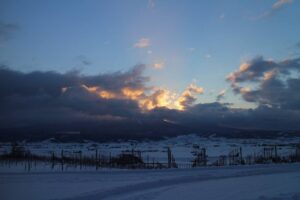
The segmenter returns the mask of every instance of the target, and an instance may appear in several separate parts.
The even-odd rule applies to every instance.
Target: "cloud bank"
[[[227,79],[236,95],[241,95],[245,101],[257,103],[257,109],[250,109],[232,108],[231,104],[218,102],[225,96],[225,91],[221,91],[216,98],[217,102],[205,103],[197,103],[198,96],[206,91],[192,82],[183,92],[178,94],[167,89],[153,86],[149,86],[149,78],[143,74],[145,69],[145,65],[138,65],[127,71],[89,76],[77,72],[59,73],[52,71],[45,72],[37,71],[26,73],[9,69],[5,66],[0,67],[0,117],[1,123],[0,128],[1,134],[6,134],[13,130],[17,132],[37,127],[35,131],[41,134],[45,132],[57,132],[63,130],[75,130],[100,136],[107,135],[144,135],[159,136],[218,130],[225,130],[229,128],[256,129],[278,129],[283,130],[300,129],[300,80],[299,76],[300,62],[299,58],[275,62],[271,60],[266,60],[260,56],[240,65],[239,69],[229,75]],[[244,85],[251,84],[253,88]]]
[[[236,71],[230,74],[227,79],[231,84],[233,91],[238,94],[241,94],[244,100],[256,103],[261,106],[267,106],[273,108],[281,109],[285,109],[300,110],[300,94],[299,96],[300,88],[300,58],[290,59],[285,60],[276,62],[271,60],[266,60],[260,56],[247,62],[241,64],[240,68]]]
[[[45,72],[37,71],[26,73],[12,70],[3,66],[0,69],[0,102],[1,112],[0,117],[6,122],[5,125],[15,126],[19,124],[27,124],[29,116],[38,121],[46,118],[50,118],[40,123],[52,122],[64,116],[70,120],[92,119],[107,119],[114,120],[139,118],[154,109],[163,107],[180,110],[194,103],[198,94],[202,93],[203,89],[193,84],[188,87],[181,96],[177,95],[169,90],[157,87],[148,86],[149,77],[143,75],[145,65],[137,65],[130,70],[125,72],[117,72],[109,74],[101,74],[93,76],[87,76],[75,71],[63,74],[51,71]],[[54,115],[59,115],[58,118]]]

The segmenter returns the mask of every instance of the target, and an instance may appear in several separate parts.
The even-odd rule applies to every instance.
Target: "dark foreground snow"
[[[255,200],[259,199],[263,200],[276,199],[300,199],[300,164],[278,164],[276,165],[238,166],[217,168],[212,167],[208,168],[188,169],[154,170],[104,170],[89,172],[37,172],[35,173],[5,172],[5,169],[1,169],[0,176],[0,199],[7,200],[20,200],[27,199],[34,200],[59,199],[82,200],[119,199],[145,199],[149,200],[182,199],[186,200],[191,199],[220,199],[224,200],[239,199]]]

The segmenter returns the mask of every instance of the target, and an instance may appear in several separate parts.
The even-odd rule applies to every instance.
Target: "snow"
[[[133,141],[98,143],[91,141],[87,141],[84,143],[53,143],[51,139],[36,143],[32,143],[24,142],[22,145],[34,154],[51,156],[52,151],[57,155],[60,156],[62,150],[64,150],[64,155],[74,155],[74,152],[82,151],[84,156],[95,156],[95,151],[97,148],[99,154],[108,156],[110,154],[114,156],[119,154],[123,151],[130,151],[133,149],[141,151],[144,161],[157,161],[163,163],[167,163],[167,152],[166,147],[170,147],[175,158],[178,164],[185,164],[190,163],[193,158],[192,152],[194,145],[198,145],[202,148],[206,148],[209,163],[211,163],[217,159],[219,155],[228,155],[229,151],[235,148],[242,147],[244,156],[262,154],[262,148],[268,145],[278,144],[278,154],[282,156],[289,154],[295,150],[295,145],[300,145],[300,137],[286,137],[270,139],[240,139],[232,138],[232,139],[216,137],[205,138],[194,134],[189,135],[185,135],[158,141],[145,141],[141,142]],[[0,143],[0,153],[5,152],[9,152],[11,145],[10,143]]]
[[[207,167],[183,169],[137,170],[105,169],[101,168],[96,171],[95,167],[89,167],[77,168],[66,165],[63,172],[60,165],[55,165],[53,169],[49,164],[37,162],[32,164],[30,172],[28,172],[26,163],[8,163],[0,162],[0,200],[20,200],[24,199],[37,200],[60,200],[64,199],[73,200],[93,200],[108,199],[113,200],[120,199],[126,200],[145,199],[149,200],[176,199],[215,199],[230,200],[234,199],[257,200],[279,200],[284,199],[291,200],[300,199],[300,163],[241,166]],[[38,143],[25,143],[21,144],[35,154],[50,156],[53,150],[59,157],[61,150],[64,150],[64,156],[81,150],[85,156],[94,156],[97,148],[100,155],[116,155],[124,151],[133,149],[141,150],[144,160],[166,162],[167,158],[166,147],[170,147],[177,163],[189,163],[193,158],[192,152],[194,144],[206,148],[210,161],[220,155],[227,155],[232,148],[243,147],[243,156],[258,154],[264,146],[277,144],[279,155],[285,155],[295,150],[295,145],[300,144],[300,138],[251,139],[202,138],[196,135],[188,135],[157,141],[147,141],[141,142],[131,141],[123,142],[97,143],[90,141],[83,143],[54,143],[49,140]],[[0,143],[0,153],[8,152],[12,144],[6,143]]]
[[[300,199],[300,163],[296,164],[276,164],[244,166],[216,167],[209,167],[190,169],[173,169],[151,170],[119,170],[103,169],[98,171],[38,172],[13,172],[11,168],[9,172],[5,172],[4,168],[0,173],[0,198],[6,200],[18,200],[22,199],[39,200],[67,199],[72,200],[95,200],[106,199],[111,200],[122,199],[126,200],[141,199],[155,200],[172,199],[220,199],[224,200],[235,199],[255,200],[284,199]]]
[[[218,199],[222,200],[241,199],[269,199],[280,198],[284,199],[291,198],[300,198],[299,187],[300,182],[298,173],[283,173],[285,174],[266,175],[232,178],[228,178],[204,181],[195,183],[180,184],[175,186],[164,187],[154,190],[146,191],[148,192],[143,191],[133,195],[127,195],[122,197],[110,198],[111,199],[145,199],[149,197],[156,200],[174,199]]]

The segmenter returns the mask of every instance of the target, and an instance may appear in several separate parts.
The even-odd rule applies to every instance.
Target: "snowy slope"
[[[78,200],[119,199],[208,199],[251,199],[255,200],[260,199],[300,199],[300,164],[279,164],[275,165],[236,166],[228,167],[216,167],[192,169],[148,170],[101,170],[97,172],[48,172],[22,173],[0,172],[0,189],[1,199],[10,200],[24,199],[39,200],[61,199]]]

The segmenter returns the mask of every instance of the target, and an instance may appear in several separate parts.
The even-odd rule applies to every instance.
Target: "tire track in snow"
[[[125,195],[132,194],[140,193],[142,191],[153,190],[161,188],[163,189],[174,186],[182,184],[204,181],[241,177],[272,174],[280,173],[295,172],[300,171],[299,165],[296,165],[293,167],[285,165],[273,165],[272,167],[268,166],[263,166],[251,167],[239,168],[232,167],[232,169],[228,168],[225,171],[221,169],[211,169],[212,170],[203,169],[197,168],[194,175],[182,176],[182,171],[179,172],[180,177],[176,177],[176,170],[174,170],[174,174],[170,174],[171,178],[167,177],[159,178],[157,180],[153,180],[136,184],[128,185],[114,188],[104,191],[96,193],[90,194],[84,194],[81,196],[65,199],[68,200],[98,200],[114,198],[119,199],[117,198]],[[223,173],[218,173],[222,170]]]

